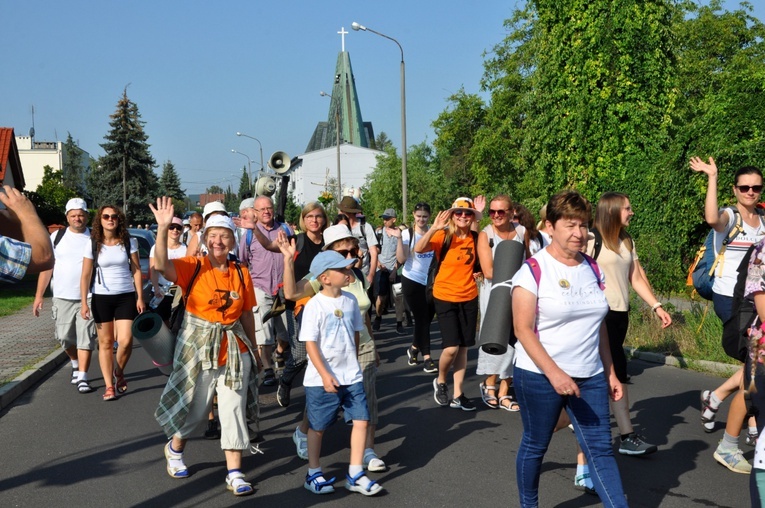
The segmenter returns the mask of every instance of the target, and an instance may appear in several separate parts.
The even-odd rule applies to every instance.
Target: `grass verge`
[[[34,302],[35,288],[24,285],[18,286],[5,286],[0,286],[0,317],[10,315],[27,306]]]

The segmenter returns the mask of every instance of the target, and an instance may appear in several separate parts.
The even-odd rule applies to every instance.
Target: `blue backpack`
[[[714,245],[714,230],[710,231],[706,238],[704,243],[697,253],[694,261],[689,270],[687,281],[687,285],[692,285],[695,293],[707,300],[712,300],[713,291],[712,290],[715,276],[715,272],[718,266],[724,259],[724,255],[728,245],[743,231],[743,227],[741,215],[734,206],[729,208],[734,215],[735,223],[733,227],[724,239],[719,252],[715,252]],[[760,213],[759,208],[756,213]]]

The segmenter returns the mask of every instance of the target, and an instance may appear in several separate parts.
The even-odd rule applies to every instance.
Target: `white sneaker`
[[[307,437],[300,436],[299,426],[293,434],[292,439],[296,446],[296,452],[299,458],[304,460],[308,460],[308,450]]]
[[[364,455],[363,462],[363,467],[367,470],[371,472],[381,472],[386,471],[387,467],[383,460],[382,460],[373,452],[369,452]]]

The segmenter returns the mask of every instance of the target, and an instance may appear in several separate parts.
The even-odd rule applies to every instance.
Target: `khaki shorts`
[[[253,312],[255,321],[256,337],[257,346],[265,346],[274,345],[277,337],[286,342],[289,341],[286,312],[263,323],[262,319],[267,312],[271,309],[273,302],[273,296],[255,286],[254,290],[258,306],[253,307]]]
[[[64,349],[74,346],[78,349],[91,351],[94,349],[96,336],[97,336],[95,322],[93,319],[87,320],[83,319],[80,313],[81,307],[81,301],[53,298],[51,309],[52,316],[55,322],[55,337]]]
[[[374,339],[359,345],[358,360],[362,371],[364,391],[366,395],[368,407],[370,425],[377,425],[378,421],[378,403],[376,391],[377,368],[376,363],[376,349]]]

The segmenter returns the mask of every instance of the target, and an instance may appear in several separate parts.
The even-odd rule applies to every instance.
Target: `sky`
[[[332,2],[239,0],[213,2],[196,0],[122,1],[0,0],[0,40],[3,50],[3,71],[0,75],[0,126],[14,128],[17,135],[27,135],[32,124],[32,106],[36,141],[66,140],[68,132],[92,157],[100,157],[110,118],[126,86],[128,97],[138,105],[155,160],[160,166],[169,159],[174,165],[188,194],[199,193],[214,184],[237,190],[246,157],[231,152],[232,148],[251,157],[253,174],[259,169],[260,151],[257,141],[235,135],[237,131],[260,139],[265,160],[278,149],[294,157],[304,152],[318,121],[326,121],[330,102],[320,91],[331,92],[336,61],[341,48],[341,28],[345,27],[345,49],[350,53],[363,119],[372,122],[376,134],[384,131],[399,150],[401,143],[400,92],[400,51],[393,42],[372,33],[351,30],[354,21],[399,40],[406,64],[407,145],[434,141],[432,122],[448,105],[447,98],[461,89],[479,94],[485,54],[508,35],[503,23],[523,2],[519,0],[442,0],[438,2],[390,0],[386,2],[336,0]],[[754,16],[765,21],[765,2],[754,1]]]

